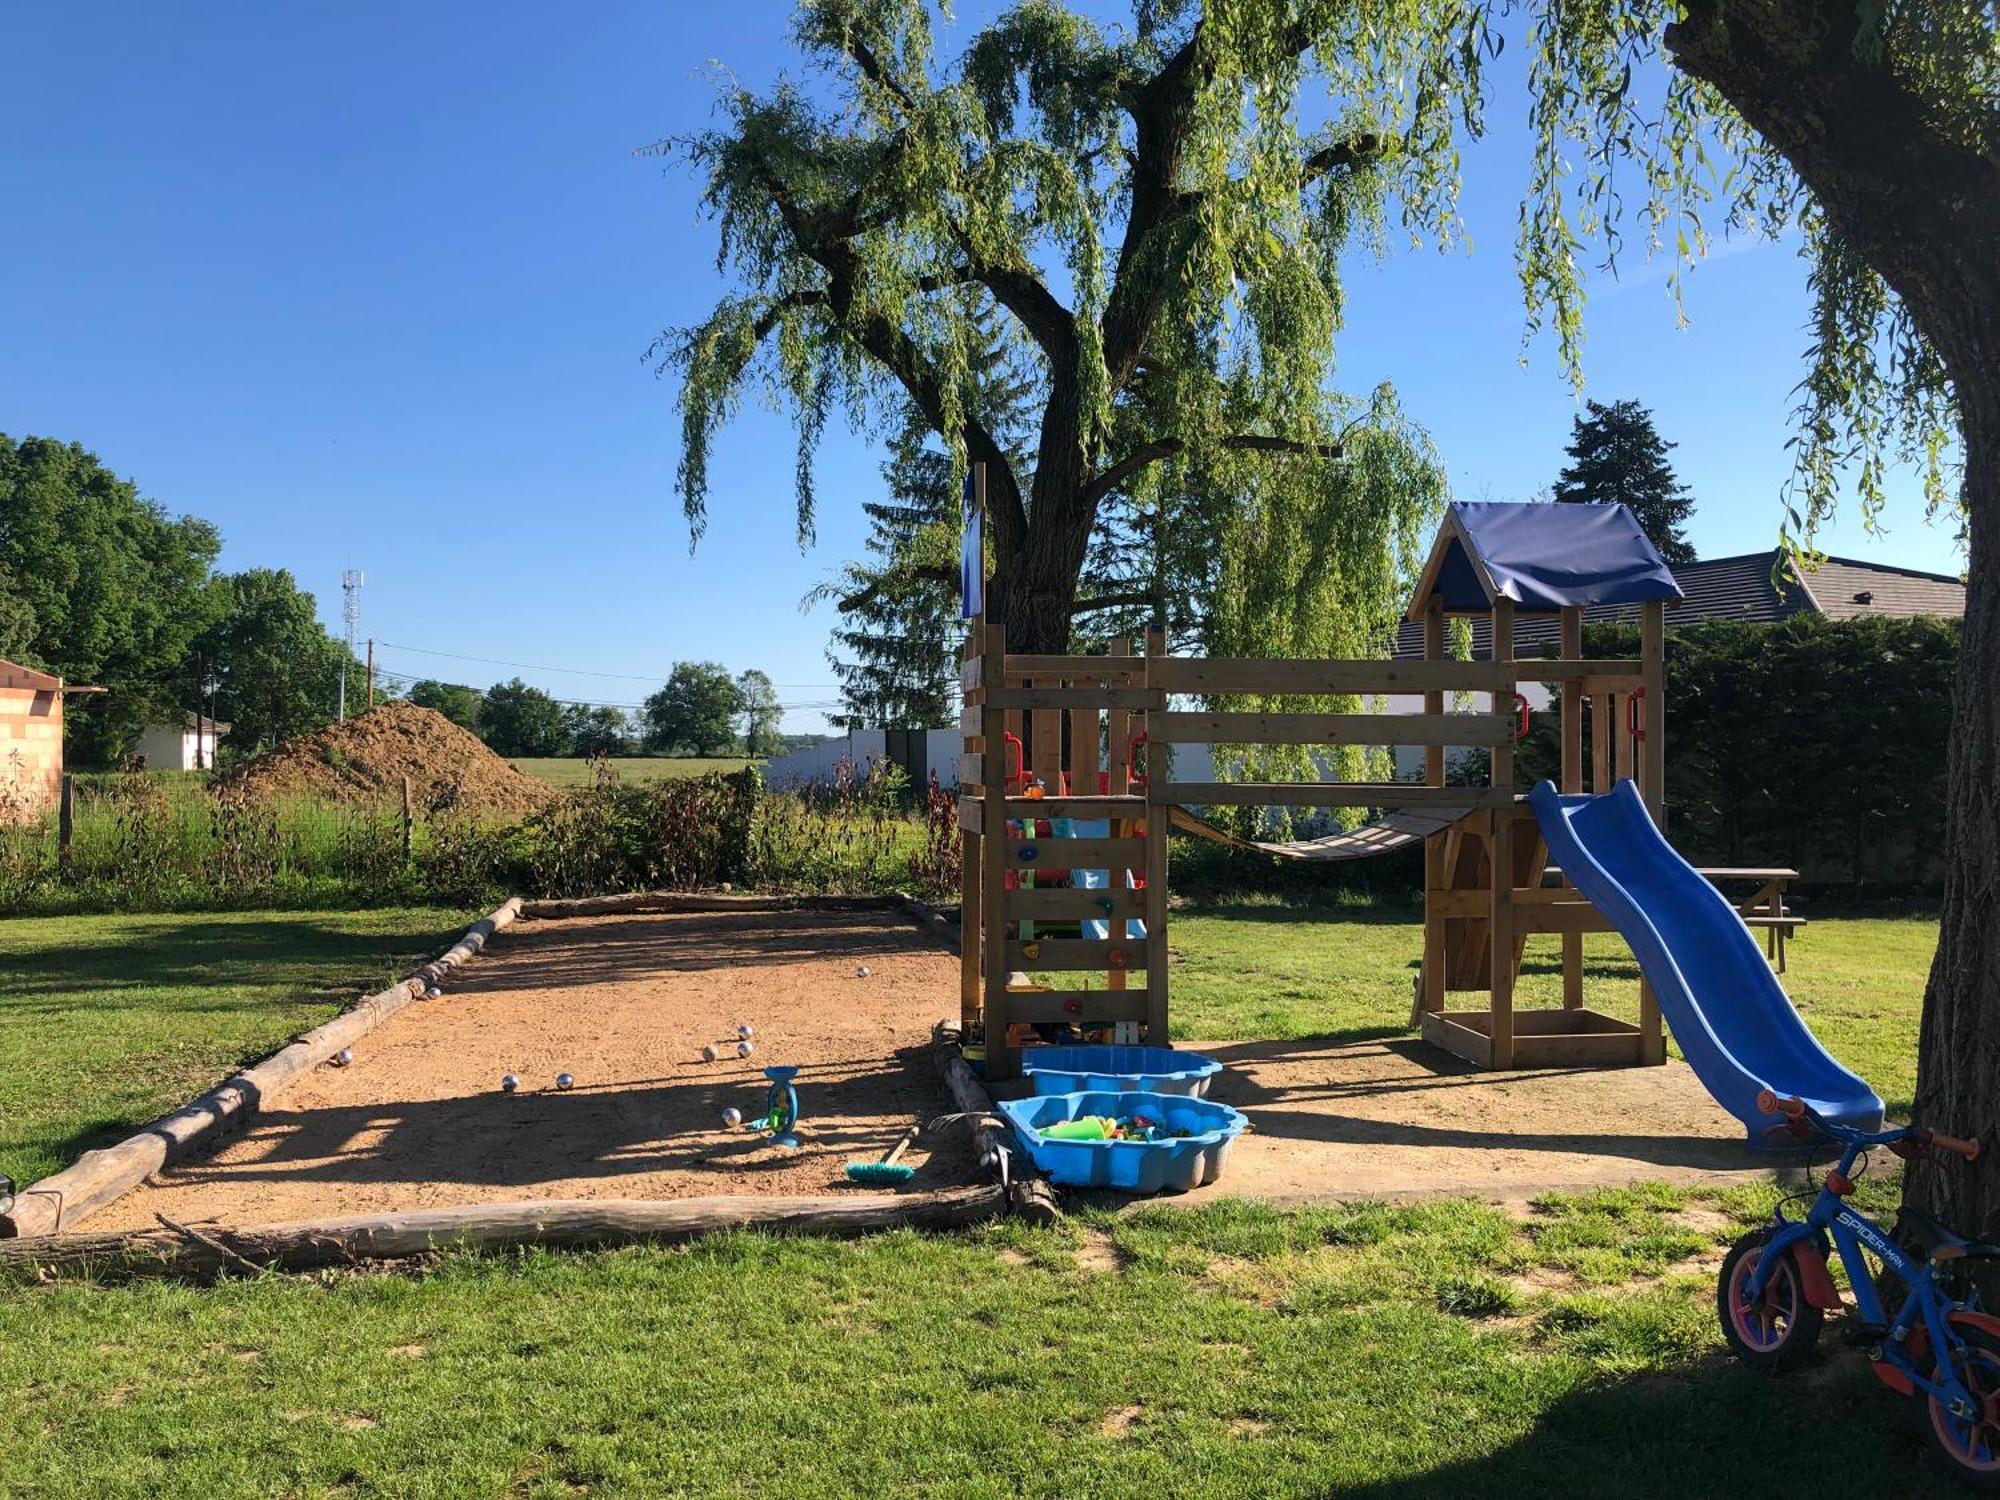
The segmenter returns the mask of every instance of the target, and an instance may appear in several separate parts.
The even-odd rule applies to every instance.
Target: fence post
[[[60,776],[58,806],[58,847],[60,868],[67,869],[70,862],[74,827],[74,804],[75,786],[73,773],[65,772]]]
[[[406,863],[413,857],[413,819],[411,782],[408,775],[402,775],[401,782],[402,851]]]

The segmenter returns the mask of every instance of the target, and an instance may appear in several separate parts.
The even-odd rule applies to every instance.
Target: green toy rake
[[[923,1126],[921,1121],[911,1126],[880,1161],[848,1163],[845,1170],[847,1178],[855,1182],[878,1185],[898,1184],[907,1181],[915,1174],[915,1167],[901,1164],[898,1160],[917,1137]]]

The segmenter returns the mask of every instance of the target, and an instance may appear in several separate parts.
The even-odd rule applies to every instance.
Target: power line
[[[377,645],[417,654],[562,675],[582,675],[653,683],[664,682],[664,674],[634,674],[591,669],[548,666],[424,648],[378,640]],[[774,683],[773,687],[783,687],[809,689],[838,687],[834,683],[814,682],[810,683]]]

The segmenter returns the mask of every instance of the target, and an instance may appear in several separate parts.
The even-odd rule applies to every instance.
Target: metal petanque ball
[[[715,1062],[720,1055],[716,1045],[710,1044],[703,1047],[701,1055],[703,1062]]]
[[[749,1040],[754,1034],[753,1027],[748,1023],[742,1023],[736,1029],[736,1034],[740,1039]]]
[[[739,1108],[729,1107],[722,1112],[722,1119],[725,1127],[733,1129],[741,1125],[743,1117]]]
[[[442,993],[441,988],[434,984],[432,984],[425,990],[423,998],[427,1000],[435,1000],[441,998]]]
[[[856,966],[856,977],[861,978],[865,978],[869,977],[870,971],[866,964]]]
[[[519,1078],[511,1073],[503,1076],[500,1082],[500,1087],[503,1093],[514,1093],[519,1088]]]
[[[342,1048],[332,1056],[330,1060],[333,1066],[343,1068],[351,1064],[353,1057],[351,1050],[346,1048]]]
[[[565,1072],[556,1074],[555,1085],[558,1090],[566,1091],[572,1088],[574,1084],[574,1080],[571,1074]]]
[[[736,1049],[738,1056],[746,1058],[754,1053],[754,1045],[749,1039],[738,1042]]]

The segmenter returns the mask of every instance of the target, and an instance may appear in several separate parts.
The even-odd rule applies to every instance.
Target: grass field
[[[850,1245],[732,1235],[689,1249],[445,1259],[421,1275],[336,1273],[194,1288],[63,1283],[0,1292],[0,1495],[860,1494],[977,1496],[1546,1495],[1767,1496],[1820,1453],[1811,1488],[1824,1496],[1935,1493],[1910,1425],[1835,1334],[1816,1372],[1780,1383],[1748,1375],[1719,1357],[1711,1269],[1722,1244],[1768,1209],[1770,1188],[1685,1193],[1652,1187],[1547,1199],[1524,1219],[1462,1200],[1278,1212],[1242,1203],[1080,1215],[1055,1232],[1002,1225],[964,1236],[889,1235]],[[1189,910],[1175,925],[1177,1003],[1187,1032],[1214,1037],[1401,1030],[1417,929],[1395,909],[1326,914],[1246,906]],[[1,985],[32,975],[38,1012],[0,1051],[0,1107],[37,1093],[38,1052],[65,1014],[115,995],[152,1016],[128,1054],[166,1055],[176,1034],[221,1051],[205,974],[244,947],[231,918],[191,918],[126,938],[130,922],[42,933],[33,964],[18,959],[28,922],[0,926]],[[1789,985],[1828,1044],[1891,1096],[1904,1095],[1933,923],[1817,920],[1796,948]],[[289,918],[338,964],[378,962],[345,916]],[[116,1114],[121,1071],[73,1075],[79,1118]],[[310,965],[267,997],[290,1011],[279,1035],[321,1007]],[[384,915],[373,953],[420,941],[444,914]],[[271,931],[244,976],[297,945]],[[1592,965],[1612,985],[1632,978],[1607,949]],[[96,956],[83,968],[51,951],[65,942]]]
[[[464,914],[431,907],[357,912],[31,918],[0,922],[0,1169],[25,1184],[196,1094],[243,1062],[260,1057],[332,1015],[345,1001],[382,986],[412,963],[447,948],[466,924]]]
[[[712,772],[733,772],[756,762],[739,757],[621,757],[606,761],[624,785],[646,785],[658,781],[703,775]],[[569,789],[594,785],[597,764],[584,758],[514,758],[510,763],[518,769],[560,788]]]

